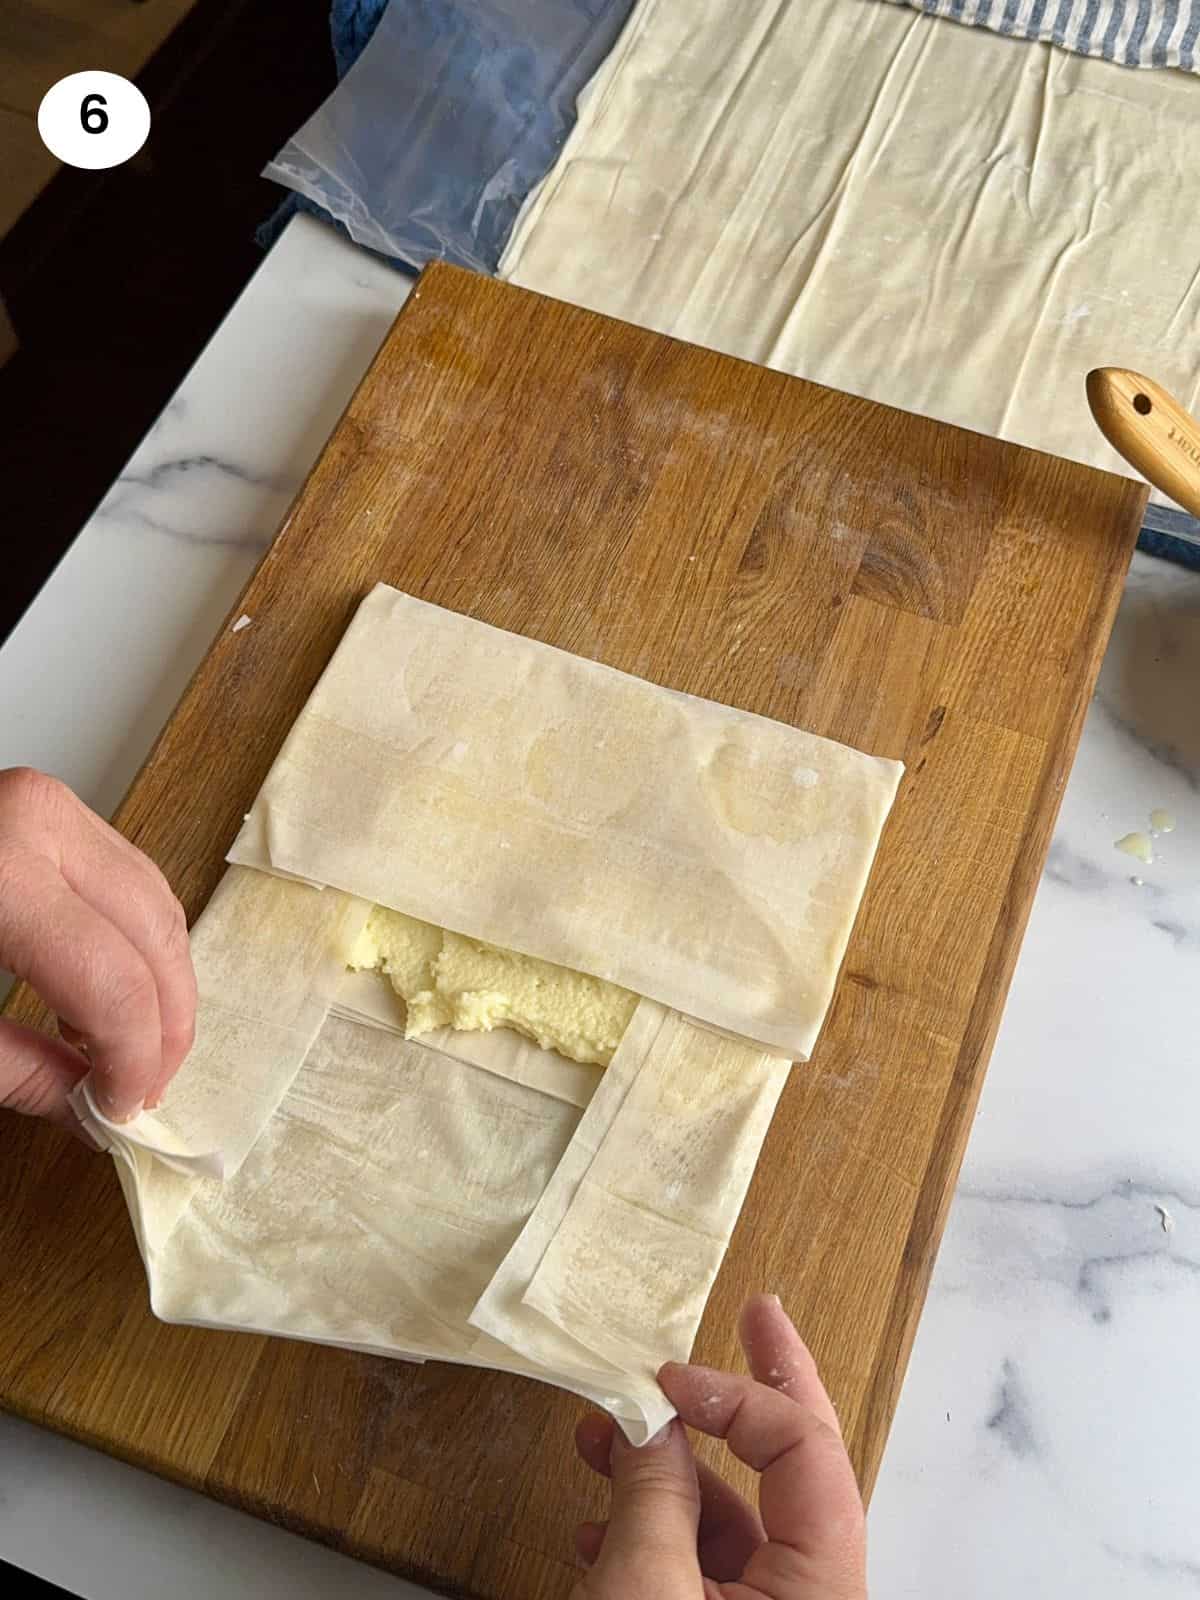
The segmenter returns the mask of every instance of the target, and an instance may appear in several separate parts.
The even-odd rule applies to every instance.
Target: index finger
[[[815,1360],[786,1313],[778,1297],[773,1295],[756,1295],[747,1302],[739,1318],[739,1338],[752,1375],[757,1381],[781,1392],[797,1403],[807,1407],[840,1434],[841,1428],[837,1412],[820,1378]]]
[[[851,1463],[837,1430],[810,1408],[750,1378],[701,1367],[670,1363],[659,1372],[659,1382],[684,1423],[713,1437],[725,1439],[737,1458],[761,1474],[760,1509],[767,1538],[809,1559],[819,1559],[830,1546],[844,1544],[861,1528],[862,1506]]]

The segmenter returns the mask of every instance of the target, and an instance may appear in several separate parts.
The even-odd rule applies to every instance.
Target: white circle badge
[[[37,124],[42,141],[53,155],[72,167],[97,170],[115,167],[130,159],[144,144],[150,129],[150,108],[138,86],[118,74],[98,70],[77,72],[58,80],[45,94],[38,109]]]

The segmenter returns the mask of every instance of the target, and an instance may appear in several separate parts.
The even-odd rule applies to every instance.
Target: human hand
[[[0,967],[23,977],[58,1014],[61,1040],[0,1020],[0,1106],[52,1119],[74,1133],[80,1130],[66,1097],[91,1064],[100,1111],[114,1120],[129,1120],[144,1105],[155,1106],[193,1041],[196,993],[184,912],[159,869],[59,782],[29,769],[0,770]]]
[[[575,1431],[578,1451],[590,1468],[612,1479],[612,1514],[608,1524],[582,1524],[577,1537],[579,1556],[590,1569],[573,1590],[573,1600],[866,1600],[864,1510],[834,1408],[821,1383],[813,1359],[775,1296],[759,1296],[747,1302],[738,1329],[752,1377],[738,1376],[703,1367],[669,1363],[659,1373],[660,1384],[680,1415],[652,1443],[634,1450],[607,1416],[590,1414]],[[761,1474],[757,1511],[692,1454],[683,1424],[726,1441],[736,1457]]]

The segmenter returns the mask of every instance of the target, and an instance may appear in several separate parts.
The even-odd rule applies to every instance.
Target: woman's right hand
[[[610,1418],[597,1414],[584,1419],[576,1432],[577,1447],[585,1463],[612,1480],[612,1512],[607,1524],[583,1524],[576,1539],[581,1559],[590,1569],[576,1587],[573,1600],[866,1600],[865,1523],[862,1503],[836,1415],[811,1356],[776,1297],[760,1295],[746,1304],[738,1328],[751,1376],[739,1376],[692,1365],[669,1364],[659,1372],[659,1382],[680,1416],[640,1450],[629,1446]],[[758,1509],[751,1508],[724,1480],[694,1459],[683,1424],[726,1442],[737,1458],[760,1474]]]

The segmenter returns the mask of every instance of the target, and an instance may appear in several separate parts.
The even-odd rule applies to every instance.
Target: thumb
[[[80,1137],[82,1127],[68,1101],[68,1095],[89,1069],[86,1060],[62,1041],[12,1022],[0,1021],[0,1106],[24,1114],[46,1118]]]
[[[634,1600],[639,1596],[691,1593],[681,1586],[692,1579],[696,1593],[700,1594],[701,1577],[696,1545],[700,1503],[696,1467],[684,1428],[676,1418],[641,1448],[632,1447],[618,1428],[614,1432],[611,1456],[612,1500],[610,1520],[601,1553],[593,1571],[597,1592]]]

